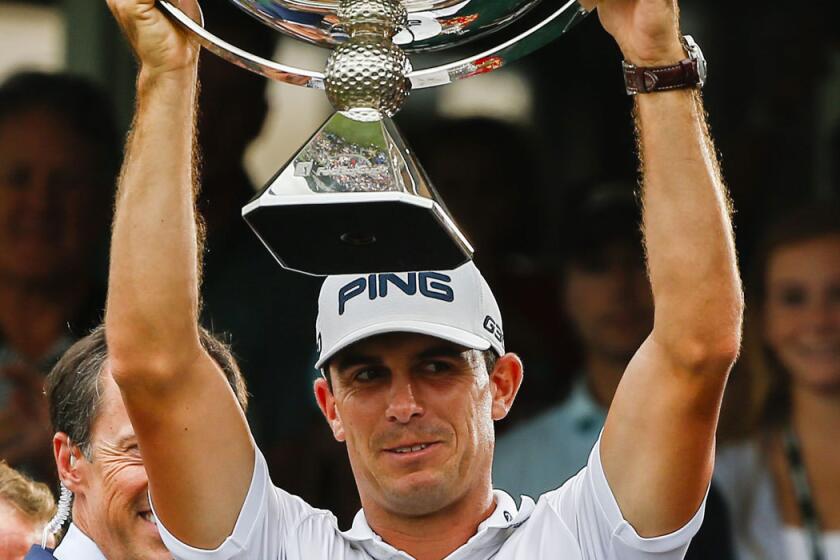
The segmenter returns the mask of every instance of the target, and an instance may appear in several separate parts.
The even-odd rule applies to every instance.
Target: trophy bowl
[[[263,58],[232,45],[195,22],[167,0],[157,0],[160,7],[190,32],[203,47],[228,61],[270,79],[324,91],[336,112],[242,209],[245,220],[279,263],[287,269],[315,275],[411,271],[429,269],[453,269],[470,259],[474,250],[458,226],[391,118],[399,110],[413,89],[434,87],[495,70],[559,37],[587,14],[576,0],[317,0],[229,0],[232,4],[278,32],[331,50],[325,70],[302,69]],[[423,53],[435,53],[437,62],[428,68],[414,68],[412,61]]]

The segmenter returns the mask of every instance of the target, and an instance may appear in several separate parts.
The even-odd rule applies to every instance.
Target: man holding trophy
[[[109,0],[110,6],[138,56],[137,109],[117,196],[106,320],[109,362],[138,438],[161,535],[176,558],[311,559],[574,558],[605,559],[682,558],[703,517],[703,505],[714,462],[715,429],[727,374],[738,353],[743,305],[726,195],[697,91],[703,80],[695,45],[680,38],[676,0],[605,0],[587,2],[623,51],[629,93],[637,94],[635,110],[643,168],[644,234],[656,310],[654,329],[628,366],[587,467],[556,490],[517,505],[509,495],[492,487],[493,422],[507,416],[523,377],[523,367],[517,355],[505,352],[502,319],[489,287],[471,262],[450,270],[329,276],[321,291],[317,332],[323,378],[315,382],[315,397],[335,437],[346,443],[363,508],[349,531],[339,532],[334,517],[273,486],[240,407],[220,370],[200,344],[198,324],[201,230],[195,211],[194,131],[198,46],[155,6],[155,0]],[[196,0],[181,0],[179,8],[199,20]]]

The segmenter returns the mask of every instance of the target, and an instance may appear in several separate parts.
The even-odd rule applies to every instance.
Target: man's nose
[[[418,417],[424,415],[424,409],[418,401],[415,388],[410,378],[397,375],[393,377],[389,393],[389,400],[386,412],[389,421],[393,421],[399,423],[408,423],[414,416]]]
[[[55,197],[62,195],[56,191],[52,183],[51,178],[45,173],[39,173],[33,172],[26,186],[23,190],[23,195],[27,211],[36,214],[46,214],[55,202]]]

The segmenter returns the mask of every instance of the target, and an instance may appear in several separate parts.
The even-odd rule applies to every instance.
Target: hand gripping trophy
[[[324,72],[299,69],[256,56],[227,43],[196,23],[167,0],[158,0],[161,7],[192,33],[203,47],[232,63],[275,80],[325,91],[336,112],[243,209],[243,216],[282,267],[315,275],[455,268],[472,257],[473,248],[461,232],[391,119],[401,107],[411,90],[439,86],[496,69],[531,52],[565,32],[587,13],[575,0],[229,0],[266,25],[291,36],[332,49]],[[478,52],[432,67],[415,70],[408,55],[440,51],[475,40]]]

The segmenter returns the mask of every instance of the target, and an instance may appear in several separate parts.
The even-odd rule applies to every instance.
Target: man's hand
[[[198,58],[199,48],[191,39],[156,7],[156,0],[107,0],[109,7],[131,45],[140,62],[142,75],[153,77],[183,70],[194,70]],[[197,22],[202,22],[201,10],[196,0],[174,0],[178,7]]]
[[[681,44],[679,26],[679,11],[675,0],[581,0],[581,4],[588,10],[597,9],[602,26],[617,41],[626,61],[641,66],[659,66],[673,64],[687,57]]]

